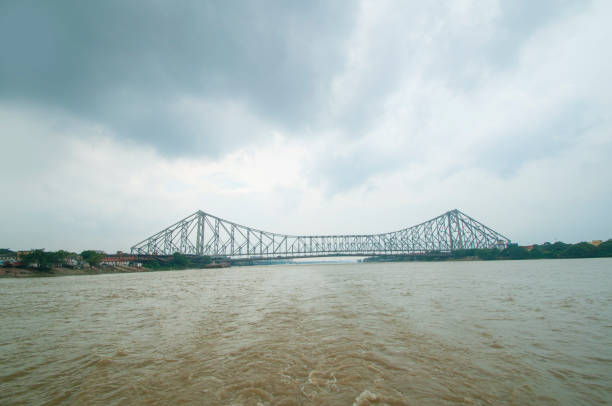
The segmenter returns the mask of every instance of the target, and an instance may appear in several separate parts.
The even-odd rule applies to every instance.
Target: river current
[[[402,263],[368,263],[333,265],[290,265],[48,278],[0,279],[0,404],[23,405],[171,405],[180,404],[215,405],[592,405],[612,404],[612,259],[589,259],[580,260]]]

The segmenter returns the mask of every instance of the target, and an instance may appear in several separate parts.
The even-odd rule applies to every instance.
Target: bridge
[[[360,256],[383,255],[415,255],[435,252],[448,253],[461,249],[482,248],[504,248],[510,243],[509,239],[467,215],[455,209],[417,225],[397,231],[379,234],[355,235],[288,235],[268,232],[237,224],[201,211],[196,212],[133,246],[130,253],[140,255],[171,255],[176,252],[186,255],[258,259],[281,258],[295,258],[349,255]]]

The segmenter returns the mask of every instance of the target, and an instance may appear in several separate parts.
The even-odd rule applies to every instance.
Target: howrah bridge
[[[269,232],[242,225],[223,219],[200,210],[131,247],[131,253],[138,255],[171,255],[177,252],[186,255],[220,257],[236,259],[245,258],[256,259],[317,257],[330,256],[415,255],[433,253],[449,253],[462,249],[504,248],[511,242],[508,238],[460,211],[455,209],[417,225],[396,231],[378,234],[320,235],[289,235]]]

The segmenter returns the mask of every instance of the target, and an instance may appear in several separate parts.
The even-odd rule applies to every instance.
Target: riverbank
[[[51,277],[58,276],[81,275],[91,275],[115,273],[151,272],[155,271],[144,267],[120,266],[106,266],[102,267],[93,267],[77,269],[61,267],[42,271],[33,269],[10,267],[4,268],[0,268],[0,277],[15,277],[19,278],[26,277]]]
[[[8,267],[0,268],[0,277],[47,277],[77,275],[94,275],[101,274],[124,273],[146,272],[167,271],[194,269],[202,269],[225,268],[231,266],[227,261],[220,263],[211,263],[203,265],[186,265],[166,264],[162,266],[157,265],[153,267],[147,266],[132,266],[124,265],[89,267],[78,268],[80,269],[65,267],[55,267],[46,270],[18,267]]]

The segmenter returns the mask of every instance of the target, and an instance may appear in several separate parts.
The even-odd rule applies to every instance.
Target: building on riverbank
[[[8,266],[18,261],[18,253],[13,251],[9,249],[2,248],[1,250],[0,248],[0,266]]]
[[[0,266],[5,266],[11,265],[18,262],[16,254],[1,254],[0,257]]]
[[[107,266],[130,266],[141,267],[142,263],[137,260],[139,259],[135,256],[120,254],[115,255],[107,255],[100,261],[100,265]]]

